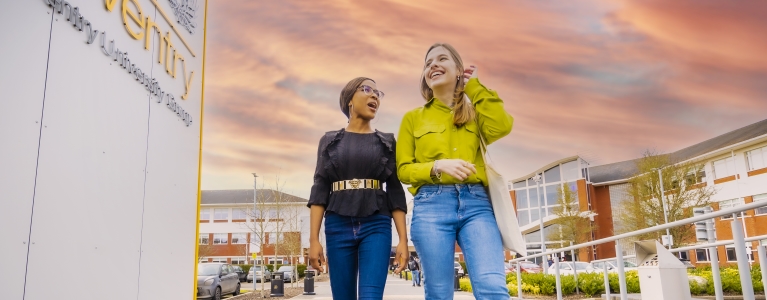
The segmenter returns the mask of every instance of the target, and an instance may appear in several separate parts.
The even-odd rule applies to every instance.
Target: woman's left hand
[[[396,248],[396,252],[395,261],[400,262],[399,266],[395,271],[396,274],[398,274],[406,268],[409,261],[409,257],[408,244],[407,242],[400,242]]]

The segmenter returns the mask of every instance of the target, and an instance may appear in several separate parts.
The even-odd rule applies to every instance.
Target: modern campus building
[[[201,261],[230,263],[235,264],[262,264],[304,263],[308,248],[309,224],[310,210],[306,207],[308,200],[274,190],[258,189],[258,197],[254,209],[254,189],[237,189],[235,190],[202,190],[199,231],[199,254]],[[256,256],[255,262],[252,257],[255,252]]]
[[[591,234],[592,240],[610,237],[620,232],[618,216],[619,203],[632,199],[628,192],[630,178],[637,174],[637,159],[595,166],[590,166],[587,161],[577,155],[550,163],[527,175],[510,181],[509,187],[517,212],[520,227],[527,243],[528,253],[541,253],[541,243],[539,225],[542,218],[546,237],[548,232],[555,229],[553,207],[557,205],[557,189],[564,184],[577,194],[580,211],[589,215],[595,227]],[[737,206],[756,201],[765,201],[766,207],[748,211],[739,219],[748,238],[767,234],[767,163],[767,119],[668,154],[669,159],[677,164],[690,162],[704,166],[702,174],[698,174],[695,187],[712,187],[716,191],[711,200],[711,207],[715,210]],[[606,243],[580,251],[577,259],[583,261],[615,257],[615,243]],[[715,224],[717,241],[732,241],[731,218],[716,218]],[[710,257],[705,249],[679,253],[681,258],[688,259],[693,263],[707,263]],[[719,259],[721,263],[735,263],[734,245],[719,246]],[[767,240],[746,243],[750,261],[757,260],[755,249],[758,243],[767,244]],[[634,254],[630,242],[623,240],[624,255]],[[547,241],[547,245],[569,245],[569,241]],[[540,173],[540,190],[534,179]]]

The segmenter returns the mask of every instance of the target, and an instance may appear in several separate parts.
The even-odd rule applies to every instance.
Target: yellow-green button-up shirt
[[[411,185],[409,191],[415,196],[419,187],[426,184],[456,184],[481,183],[487,186],[487,177],[485,171],[485,164],[480,148],[480,131],[488,144],[492,143],[505,136],[512,130],[513,117],[504,110],[503,103],[495,91],[489,90],[474,77],[466,85],[464,91],[474,105],[477,119],[457,128],[453,123],[453,110],[434,97],[423,106],[408,112],[403,118],[398,136],[396,155],[398,177],[403,183]],[[461,159],[476,165],[477,173],[462,181],[445,174],[441,174],[441,180],[432,177],[431,172],[435,159]]]

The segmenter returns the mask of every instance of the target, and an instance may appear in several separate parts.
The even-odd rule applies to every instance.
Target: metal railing
[[[578,249],[616,241],[623,239],[702,221],[711,220],[718,217],[733,215],[744,211],[765,207],[765,202],[754,202],[734,207],[720,210],[672,222],[618,235],[535,254],[525,256],[510,260],[509,263],[516,263],[518,300],[523,298],[520,264],[518,262],[540,257],[545,257],[569,251],[573,252]],[[733,240],[729,241],[707,243],[673,249],[668,251],[678,252],[702,248],[714,248],[723,245],[735,244],[735,246],[743,297],[744,300],[754,300],[754,292],[750,274],[750,268],[745,243],[767,238],[767,234],[745,239],[742,225],[736,216],[732,221]],[[632,256],[617,255],[615,258],[603,259],[595,262],[611,260],[617,260],[617,264],[619,279],[619,289],[621,300],[627,300],[627,292],[623,258]],[[763,281],[767,284],[767,246],[760,245],[757,249],[759,256]],[[712,270],[715,274],[714,279],[715,292],[717,300],[723,299],[720,279],[718,275],[719,270],[718,263],[712,263]],[[562,295],[559,270],[559,260],[555,260],[554,264],[556,281],[557,299],[562,299]],[[610,290],[606,267],[604,268],[606,297],[610,300]],[[621,243],[616,243],[616,254],[623,254]],[[573,272],[577,274],[577,267]]]

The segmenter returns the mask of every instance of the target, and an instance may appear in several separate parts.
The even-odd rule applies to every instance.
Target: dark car
[[[235,270],[233,271],[238,274],[239,281],[242,282],[246,281],[247,273],[246,274],[240,266],[233,266],[231,267]]]
[[[238,295],[240,292],[240,284],[238,274],[234,271],[234,267],[225,263],[203,263],[198,264],[197,277],[197,299],[209,299],[220,300],[223,295],[227,294]]]

